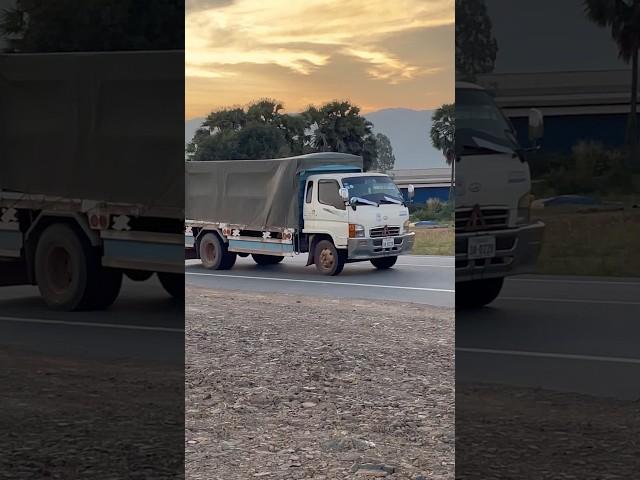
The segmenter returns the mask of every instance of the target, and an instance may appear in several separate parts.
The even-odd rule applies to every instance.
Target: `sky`
[[[187,0],[186,25],[186,118],[203,117],[215,109],[236,105],[242,106],[259,98],[274,98],[284,103],[285,111],[298,113],[311,104],[317,105],[335,99],[347,99],[361,107],[363,113],[389,108],[432,109],[454,100],[454,0]]]
[[[584,0],[538,0],[534,2],[506,0],[486,0],[487,9],[493,25],[493,32],[499,45],[495,66],[495,73],[548,72],[622,69],[629,68],[618,57],[616,45],[611,39],[609,29],[597,26],[587,18],[584,12]]]

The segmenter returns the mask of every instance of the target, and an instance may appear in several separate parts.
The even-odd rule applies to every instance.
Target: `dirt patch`
[[[0,478],[81,480],[116,478],[143,479],[170,479],[183,478],[184,455],[183,450],[183,419],[184,397],[182,368],[152,367],[112,362],[102,362],[47,356],[10,349],[0,349],[0,405]]]
[[[188,479],[332,479],[379,477],[395,479],[453,479],[454,462],[454,311],[420,305],[278,295],[214,292],[189,286],[187,291],[186,380],[186,470]]]
[[[640,430],[640,403],[568,393],[560,393],[537,389],[492,385],[457,385],[456,398],[456,478],[461,480],[508,479],[571,479],[590,480],[638,478],[640,470],[639,444]]]

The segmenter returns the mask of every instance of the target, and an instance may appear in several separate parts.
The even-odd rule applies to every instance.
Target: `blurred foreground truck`
[[[183,224],[184,220],[183,146],[183,97],[175,93],[182,91],[184,79],[175,75],[183,70],[183,51],[169,52],[139,52],[0,55],[0,286],[36,284],[49,307],[67,310],[106,308],[117,299],[124,274],[134,280],[145,280],[156,274],[168,293],[180,299],[184,294]]]
[[[377,173],[363,173],[361,157],[336,153],[316,153],[284,159],[186,162],[186,205],[187,225],[192,231],[195,243],[190,256],[200,258],[205,268],[217,270],[231,269],[238,257],[251,255],[258,265],[278,264],[285,257],[308,252],[307,266],[315,264],[318,271],[326,275],[338,275],[348,262],[369,261],[378,269],[386,269],[395,265],[398,255],[411,253],[415,234],[409,231],[409,213],[402,194],[389,176]]]
[[[526,151],[518,143],[514,129],[487,91],[474,84],[458,82],[456,86],[456,154],[455,245],[456,305],[460,307],[478,307],[491,303],[500,293],[505,277],[534,271],[541,246],[544,226],[541,222],[532,222],[530,218],[531,190],[530,167],[525,157]],[[534,142],[541,138],[543,129],[542,115],[537,109],[529,112],[530,139]]]

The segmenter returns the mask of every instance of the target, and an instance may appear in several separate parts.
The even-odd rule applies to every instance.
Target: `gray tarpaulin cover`
[[[191,220],[227,223],[258,228],[299,227],[299,180],[298,173],[318,168],[343,165],[362,169],[362,158],[354,155],[334,153],[318,153],[295,157],[279,159],[261,160],[199,161],[186,162],[186,217]]]
[[[184,205],[183,163],[184,159],[184,120],[183,73],[184,51],[163,52],[74,53],[66,54],[0,54],[0,189],[16,192],[121,203],[131,203],[179,210],[181,216]]]

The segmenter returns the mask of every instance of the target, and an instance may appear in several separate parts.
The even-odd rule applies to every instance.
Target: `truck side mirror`
[[[529,110],[528,119],[528,134],[530,142],[535,143],[543,137],[544,133],[544,121],[542,112],[539,109],[533,108]]]
[[[347,188],[343,187],[339,189],[339,195],[341,199],[345,202],[345,205],[349,200],[349,191]]]
[[[409,184],[407,189],[408,195],[409,200],[411,201],[413,198],[415,194],[415,189],[413,185],[411,184]]]
[[[351,206],[354,211],[357,209],[357,201],[355,197],[352,197],[349,201],[350,206]]]

